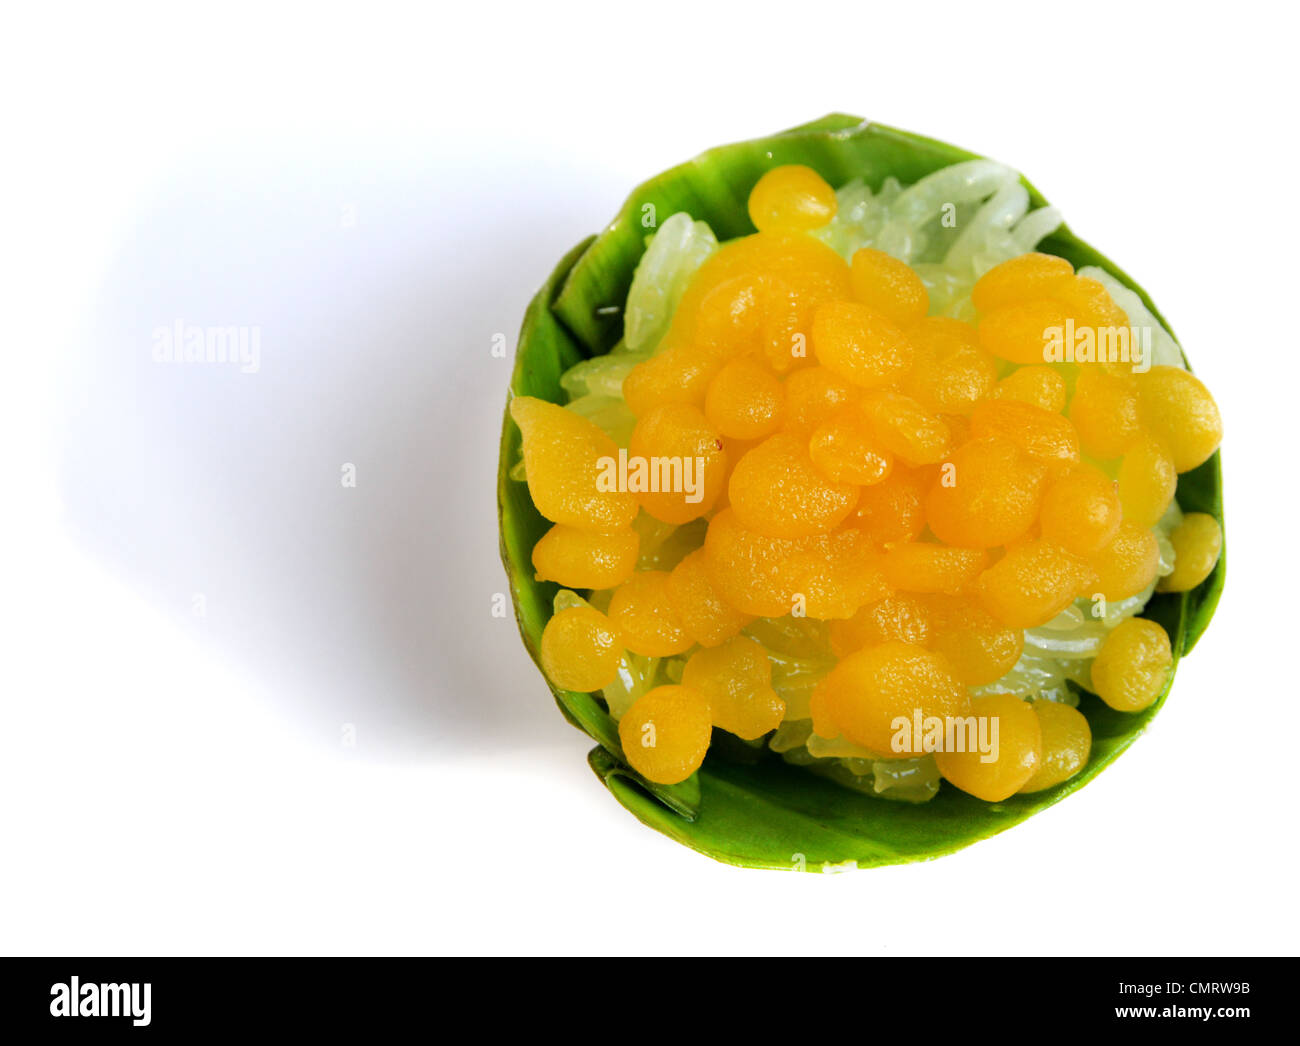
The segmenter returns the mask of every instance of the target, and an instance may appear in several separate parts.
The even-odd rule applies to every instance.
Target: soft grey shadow
[[[358,752],[385,759],[513,745],[561,744],[570,736],[518,639],[513,619],[492,617],[492,597],[506,587],[498,557],[494,493],[497,444],[511,361],[491,356],[492,337],[501,332],[512,348],[526,301],[565,249],[595,225],[567,170],[528,171],[523,157],[452,155],[427,147],[319,141],[230,143],[181,164],[125,232],[98,299],[60,367],[60,481],[67,523],[81,542],[146,598],[192,629],[217,653],[264,679],[300,730],[334,746],[353,725]],[[189,327],[247,328],[244,361],[161,362],[168,330],[192,337]],[[355,487],[343,484],[347,465],[355,466]]]

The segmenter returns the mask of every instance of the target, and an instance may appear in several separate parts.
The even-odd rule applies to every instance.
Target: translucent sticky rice
[[[930,294],[930,314],[975,321],[970,292],[976,281],[996,265],[1030,251],[1061,224],[1061,215],[1052,206],[1030,211],[1030,198],[1016,171],[988,159],[949,166],[906,188],[891,176],[874,192],[859,178],[839,188],[836,218],[813,234],[847,260],[863,246],[882,250],[914,267]],[[788,616],[756,619],[743,633],[763,644],[773,665],[772,686],[786,703],[785,721],[771,735],[748,744],[768,746],[788,761],[827,775],[847,787],[888,798],[922,803],[937,794],[940,776],[933,756],[886,759],[839,738],[829,741],[813,733],[808,704],[814,687],[835,664],[825,621]],[[581,362],[561,377],[570,409],[592,420],[624,448],[637,421],[622,396],[622,383],[634,366],[655,354],[690,278],[720,245],[708,225],[683,212],[670,216],[650,238],[631,285],[624,314],[624,338],[608,355]],[[1069,686],[1089,687],[1091,664],[1111,628],[1144,609],[1155,585],[1134,597],[1098,606],[1082,598],[1045,625],[1025,631],[1024,652],[1015,666],[997,682],[972,689],[973,695],[1008,692],[1027,698],[1078,704],[1078,693]],[[612,715],[619,719],[637,698],[655,686],[680,680],[689,652],[669,658],[646,657],[627,652],[616,681],[602,692]],[[641,538],[639,569],[669,570],[703,542],[708,521],[701,519],[676,527],[641,513],[634,524]],[[1152,331],[1152,365],[1185,366],[1180,348],[1133,293],[1100,268],[1086,266],[1077,271],[1102,283],[1133,326]],[[1175,500],[1154,529],[1160,548],[1159,578],[1173,571],[1174,551],[1168,536],[1183,516]],[[555,611],[585,603],[579,594],[562,589],[555,598]],[[593,596],[596,608],[607,609],[610,591]],[[1016,369],[1016,364],[1002,363],[999,378]],[[522,479],[522,462],[512,473]]]

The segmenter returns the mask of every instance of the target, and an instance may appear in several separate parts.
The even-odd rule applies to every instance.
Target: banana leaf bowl
[[[597,743],[588,756],[590,766],[618,802],[645,824],[715,859],[740,866],[815,871],[902,863],[945,855],[1011,827],[1084,786],[1128,748],[1166,701],[1170,686],[1140,715],[1115,712],[1090,693],[1082,692],[1079,707],[1090,723],[1094,741],[1088,763],[1077,775],[1054,788],[990,804],[948,786],[926,804],[914,805],[868,797],[787,763],[774,754],[731,743],[719,731],[698,774],[676,786],[648,782],[629,767],[619,744],[617,724],[597,695],[551,689],[562,714]],[[582,359],[608,352],[622,335],[622,307],[646,241],[641,219],[648,203],[662,218],[682,210],[709,223],[720,241],[754,232],[745,204],[752,185],[771,166],[796,163],[812,167],[834,186],[862,176],[875,191],[889,175],[908,185],[941,168],[978,155],[941,142],[838,113],[774,136],[715,148],[638,186],[610,225],[566,254],[528,307],[520,335],[509,393],[564,403],[559,375]],[[530,500],[527,486],[507,475],[520,453],[520,432],[506,412],[501,442],[498,489],[501,549],[522,639],[535,662],[558,586],[534,580],[530,557],[533,545],[549,527]],[[1141,615],[1159,622],[1170,636],[1175,664],[1192,650],[1214,612],[1225,579],[1223,556],[1212,574],[1192,592],[1155,595]],[[1063,225],[1036,248],[1080,265],[1099,265],[1136,293],[1166,328],[1170,329],[1142,287]],[[1222,523],[1220,460],[1218,452],[1201,466],[1178,477],[1177,498],[1184,511],[1210,513]],[[1023,181],[1036,208],[1047,202],[1028,181]]]

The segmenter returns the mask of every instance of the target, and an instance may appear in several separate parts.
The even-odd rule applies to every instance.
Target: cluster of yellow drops
[[[1053,786],[1077,772],[1087,760],[1091,738],[1086,718],[1069,705],[1002,694],[972,698],[968,688],[994,683],[1020,659],[1026,629],[1046,624],[1079,597],[1122,600],[1146,590],[1158,576],[1159,551],[1152,528],[1174,498],[1177,475],[1206,461],[1222,438],[1218,409],[1200,380],[1178,368],[1043,363],[1044,329],[1053,325],[1128,326],[1104,288],[1057,257],[1030,253],[998,266],[977,281],[971,297],[978,323],[928,315],[928,291],[910,266],[874,249],[858,250],[849,264],[807,232],[834,217],[835,192],[808,167],[774,168],[756,184],[748,204],[758,233],[727,243],[704,264],[685,291],[659,352],[630,372],[622,391],[637,420],[628,455],[703,459],[702,497],[692,503],[683,493],[598,490],[599,461],[619,450],[595,424],[559,406],[523,396],[512,401],[530,492],[541,514],[556,524],[533,549],[537,576],[573,589],[613,590],[606,612],[582,605],[558,612],[543,631],[541,665],[557,687],[592,692],[613,683],[625,651],[660,659],[690,653],[679,685],[658,686],[637,699],[618,724],[628,762],[649,780],[675,784],[700,767],[714,726],[752,740],[777,727],[786,715],[764,646],[740,632],[755,618],[795,614],[828,621],[835,666],[813,692],[809,713],[818,736],[845,739],[884,758],[920,754],[894,745],[896,716],[990,716],[999,719],[999,758],[983,762],[978,752],[936,754],[943,777],[986,801]],[[1092,665],[1093,689],[1114,709],[1139,712],[1161,694],[1171,667],[1170,641],[1158,624],[1134,617],[1113,628]],[[1161,590],[1186,591],[1204,580],[1217,562],[1222,538],[1214,518],[1191,513],[1172,535],[1178,563]],[[670,570],[638,570],[638,511],[669,525],[707,517],[706,540]]]

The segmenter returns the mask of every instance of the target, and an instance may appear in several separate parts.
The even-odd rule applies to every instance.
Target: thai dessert
[[[701,205],[687,188],[709,180],[690,165],[642,188],[607,233],[569,258],[529,312],[508,409],[501,475],[503,547],[524,637],[568,717],[600,742],[591,763],[621,801],[646,822],[713,856],[748,865],[825,869],[932,857],[1007,827],[1088,780],[1128,744],[1167,696],[1176,662],[1205,627],[1222,583],[1222,513],[1218,495],[1219,410],[1155,308],[1135,284],[1066,230],[1059,215],[1010,167],[847,117],[833,117],[736,154],[723,204]]]

